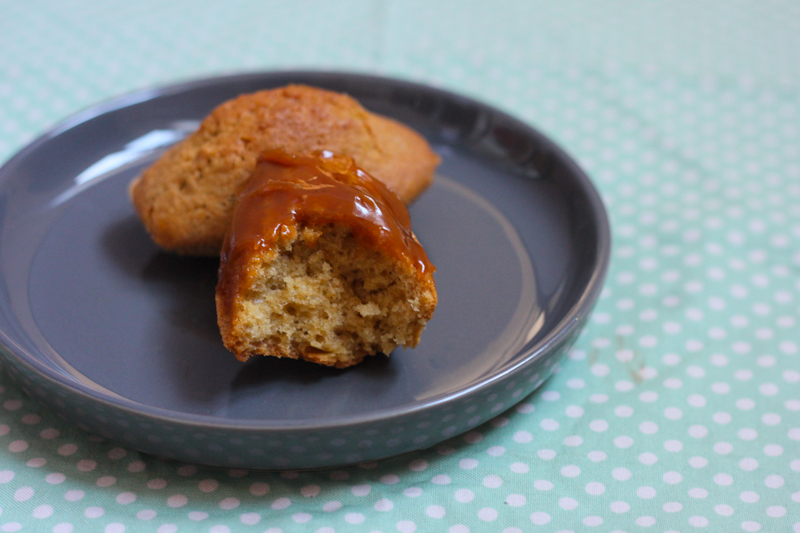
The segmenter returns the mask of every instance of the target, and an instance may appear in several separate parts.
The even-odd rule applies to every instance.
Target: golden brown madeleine
[[[218,255],[231,218],[236,195],[242,184],[253,173],[258,155],[265,150],[276,149],[308,154],[321,149],[352,157],[360,167],[382,181],[407,204],[429,186],[439,159],[424,139],[411,129],[393,120],[370,113],[349,96],[308,86],[293,85],[244,95],[220,105],[201,124],[198,130],[167,152],[131,184],[130,193],[135,208],[154,241],[164,249],[190,255]]]
[[[313,157],[272,150],[263,154],[252,177],[246,182],[239,196],[222,252],[216,298],[218,321],[225,346],[243,361],[256,354],[296,358],[341,368],[356,364],[369,354],[391,352],[396,346],[415,347],[428,320],[432,317],[437,301],[433,274],[434,268],[410,228],[410,218],[404,203],[383,184],[357,168],[351,158],[324,152]]]

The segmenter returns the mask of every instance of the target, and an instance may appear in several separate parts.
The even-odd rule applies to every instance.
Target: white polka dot
[[[537,525],[543,525],[549,523],[551,519],[550,515],[547,512],[538,511],[533,513],[530,517],[531,522]]]
[[[184,495],[180,494],[176,494],[171,496],[167,498],[167,505],[172,508],[176,508],[184,506],[188,503],[188,498]]]
[[[707,497],[708,495],[708,491],[704,489],[700,488],[693,488],[688,491],[689,496],[696,499],[703,499]]]
[[[54,510],[52,506],[48,505],[39,505],[34,509],[32,514],[34,518],[40,519],[44,519],[49,517],[53,514]]]
[[[656,522],[655,518],[651,516],[641,516],[636,519],[636,524],[643,527],[649,527],[655,524]]]
[[[541,491],[545,491],[553,489],[554,485],[550,482],[546,480],[536,480],[533,485],[536,489]]]
[[[610,504],[610,508],[612,512],[619,513],[624,513],[630,511],[630,505],[623,501],[615,501]]]
[[[595,527],[600,525],[604,522],[601,516],[592,515],[584,518],[582,522],[585,525],[589,527]]]
[[[528,443],[532,441],[533,437],[532,433],[522,430],[516,432],[513,436],[513,441],[520,443]]]
[[[83,472],[89,472],[94,470],[97,466],[97,462],[93,460],[89,459],[83,459],[77,462],[77,469]]]
[[[464,503],[468,503],[474,500],[475,494],[471,490],[467,489],[460,489],[455,492],[455,498],[457,502]]]
[[[731,422],[732,418],[729,413],[721,412],[717,412],[712,415],[712,419],[719,424],[726,424]]]
[[[723,504],[719,504],[714,507],[715,512],[723,516],[730,516],[734,514],[734,510],[731,506]]]
[[[284,497],[276,499],[271,505],[271,509],[280,510],[287,508],[291,505],[291,499]]]
[[[241,523],[249,526],[253,526],[261,522],[261,515],[257,513],[244,513],[238,518]],[[294,518],[298,515],[292,517],[296,522],[298,521]],[[311,519],[311,514],[307,516]]]
[[[721,382],[716,382],[711,385],[711,390],[718,394],[726,394],[730,391],[730,387],[727,383]]]
[[[554,450],[548,449],[542,449],[538,450],[537,454],[541,459],[546,460],[550,460],[556,457],[556,452]]]
[[[116,478],[112,476],[103,476],[98,479],[96,483],[99,487],[108,487],[114,485],[116,482]]]
[[[569,406],[565,409],[565,413],[568,417],[573,418],[578,418],[584,414],[584,409],[581,407],[572,405],[574,406]]]
[[[240,506],[240,502],[237,498],[231,497],[222,499],[219,503],[220,508],[224,510],[231,510],[236,508]]]
[[[431,505],[425,510],[426,514],[432,518],[439,519],[443,518],[445,516],[446,512],[445,508],[440,505]]]
[[[332,501],[325,503],[322,507],[323,511],[326,512],[334,512],[342,508],[343,506],[342,502],[336,501]]]
[[[92,506],[85,509],[84,514],[87,518],[97,518],[104,515],[106,511],[102,507],[96,506]]]
[[[771,506],[767,508],[766,513],[769,516],[775,518],[780,518],[787,514],[787,510],[784,506]]]
[[[718,442],[713,446],[714,451],[719,454],[724,455],[731,453],[733,450],[732,444],[725,442]]]
[[[8,447],[9,451],[15,453],[19,453],[23,452],[27,450],[29,446],[28,442],[23,440],[17,440],[10,443]]]
[[[64,498],[68,501],[74,502],[81,500],[85,496],[85,492],[80,490],[71,490],[65,493]]]
[[[207,493],[216,490],[219,484],[217,480],[211,479],[206,479],[201,481],[198,485],[199,490]]]
[[[561,470],[561,475],[565,477],[575,477],[579,475],[581,471],[580,468],[575,465],[566,465]]]
[[[623,467],[619,467],[612,470],[612,475],[616,480],[623,481],[630,479],[632,475],[631,471]]]
[[[701,425],[691,425],[688,432],[690,436],[696,438],[704,438],[708,433],[707,428]]]
[[[509,468],[512,472],[519,473],[523,474],[528,472],[530,469],[528,465],[524,463],[518,462],[514,463],[512,463],[509,467]]]
[[[755,408],[755,403],[752,399],[746,398],[740,398],[735,402],[736,407],[742,410],[749,410]]]
[[[499,515],[498,511],[495,509],[486,507],[488,508],[483,508],[478,511],[478,518],[484,521],[493,521],[497,519]]]
[[[587,456],[591,461],[596,462],[602,461],[606,459],[608,457],[607,456],[604,452],[595,450],[588,453]]]
[[[666,451],[673,452],[678,452],[683,450],[683,442],[676,440],[668,440],[664,442],[664,447]]]
[[[413,471],[419,472],[424,470],[428,468],[428,463],[424,460],[418,459],[413,461],[409,464],[409,468]]]
[[[598,482],[589,482],[585,487],[586,493],[593,495],[599,495],[604,493],[606,489],[602,483]]]
[[[764,447],[764,453],[769,456],[773,457],[780,456],[783,452],[782,446],[775,444],[769,444]]]
[[[208,519],[209,515],[208,513],[199,511],[192,511],[187,514],[187,516],[190,520],[199,522]]]
[[[409,520],[402,520],[396,524],[397,530],[401,533],[413,533],[418,529],[415,523]]]
[[[754,503],[760,500],[760,495],[752,491],[745,491],[740,494],[740,499],[747,503]]]
[[[581,389],[585,387],[585,381],[579,378],[574,378],[567,381],[567,387],[574,389]]]
[[[656,494],[656,490],[652,487],[646,486],[642,486],[637,489],[637,495],[641,498],[648,499],[653,498]]]
[[[622,380],[615,383],[615,389],[618,391],[623,392],[627,392],[633,389],[634,388],[634,384],[630,381],[624,380]]]
[[[656,455],[649,452],[646,452],[639,455],[638,459],[642,464],[649,465],[655,464],[658,460],[658,457]]]
[[[28,500],[33,497],[35,492],[32,487],[21,487],[15,491],[14,496],[14,500],[18,502],[23,502]]]
[[[527,501],[525,495],[515,494],[510,494],[506,499],[505,503],[512,507],[519,507],[525,505]]]
[[[547,418],[541,421],[540,425],[544,430],[549,431],[554,431],[559,428],[559,424],[556,420]]]
[[[658,395],[656,392],[652,391],[644,391],[646,392],[642,392],[639,396],[639,399],[644,402],[649,403],[656,401],[658,399]]]
[[[674,407],[669,407],[664,410],[664,416],[671,420],[676,420],[680,419],[683,415],[681,409]],[[657,431],[657,425],[656,428]]]
[[[371,486],[367,484],[363,484],[361,485],[357,485],[351,488],[351,492],[356,496],[362,497],[368,495],[371,491]],[[434,481],[438,476],[435,476],[432,482],[439,484],[445,484],[443,483],[437,483],[437,481]],[[449,483],[449,477],[448,480]]]
[[[116,498],[116,502],[122,505],[127,505],[134,502],[137,497],[133,492],[125,492],[118,494]]]
[[[753,532],[758,531],[761,529],[761,525],[758,523],[754,521],[745,521],[741,523],[741,525],[742,529],[749,532]]]
[[[578,507],[579,503],[575,499],[568,497],[561,497],[558,501],[559,506],[563,509],[568,510],[572,510]]]
[[[607,430],[609,426],[608,422],[606,420],[598,419],[590,422],[589,427],[592,431],[599,432],[603,432]]]
[[[632,438],[628,436],[623,435],[616,437],[613,441],[615,446],[622,449],[625,449],[631,446],[634,442]]]
[[[344,514],[344,520],[349,523],[354,525],[362,523],[366,518],[363,514],[354,512]]]
[[[763,423],[770,426],[777,425],[781,423],[781,416],[776,413],[765,413],[761,418]]]
[[[753,458],[744,458],[739,462],[739,466],[742,470],[747,471],[752,471],[758,468],[759,464],[757,460]]]
[[[784,478],[781,476],[776,474],[774,475],[770,475],[765,478],[764,482],[767,487],[775,489],[783,487],[784,483]]]
[[[683,478],[681,474],[675,471],[668,471],[663,474],[663,479],[665,483],[670,484],[676,484],[681,482]]]
[[[709,522],[707,518],[702,516],[691,516],[688,520],[689,524],[695,527],[706,527]]]
[[[630,406],[621,405],[616,407],[614,411],[615,415],[621,417],[625,418],[629,417],[633,415],[634,411]]]
[[[733,478],[729,474],[723,473],[717,473],[713,479],[715,483],[721,486],[730,486],[733,482]]]
[[[496,457],[502,456],[506,451],[506,448],[502,446],[493,446],[489,448],[488,448],[486,452],[489,455]],[[477,466],[477,460],[474,465]]]
[[[492,489],[500,487],[503,484],[503,480],[498,476],[493,474],[487,476],[483,478],[483,485],[487,487]]]
[[[383,476],[380,479],[381,483],[392,485],[396,484],[400,482],[400,477],[394,474],[388,474]],[[317,493],[318,495],[318,490]]]

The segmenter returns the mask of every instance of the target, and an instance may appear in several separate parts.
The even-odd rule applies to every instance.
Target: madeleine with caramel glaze
[[[223,246],[216,297],[218,320],[224,345],[243,361],[257,354],[300,359],[344,369],[359,362],[367,355],[390,352],[398,346],[415,347],[437,303],[432,264],[411,230],[408,211],[399,198],[382,183],[356,167],[351,158],[323,152],[308,156],[270,150],[262,155],[251,178],[245,184],[238,197],[231,224]]]
[[[166,250],[192,255],[217,255],[220,251],[225,233],[230,223],[236,196],[245,180],[252,174],[259,154],[266,150],[277,149],[308,154],[321,149],[352,157],[360,167],[383,182],[407,204],[429,186],[439,159],[420,135],[396,121],[368,112],[354,99],[343,94],[301,85],[290,86],[243,95],[220,105],[201,124],[198,130],[167,152],[131,184],[130,193],[136,211],[156,243]]]

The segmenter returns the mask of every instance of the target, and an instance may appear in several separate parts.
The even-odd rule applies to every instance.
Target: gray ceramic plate
[[[546,379],[581,328],[601,288],[611,247],[604,207],[586,176],[557,146],[530,127],[486,105],[430,87],[390,79],[339,73],[279,72],[216,78],[130,94],[80,113],[29,145],[0,169],[0,338],[3,367],[25,390],[80,427],[139,450],[171,458],[214,465],[270,469],[323,467],[373,460],[429,446],[477,426],[521,400]],[[216,105],[239,94],[295,82],[306,83],[349,93],[370,109],[406,122],[426,136],[443,159],[435,184],[411,207],[414,229],[435,265],[439,305],[417,348],[374,357],[344,372],[291,360],[261,358],[242,364],[223,348],[217,329],[214,302],[217,261],[178,257],[158,251],[138,221],[126,195],[128,183],[169,145],[187,134]]]

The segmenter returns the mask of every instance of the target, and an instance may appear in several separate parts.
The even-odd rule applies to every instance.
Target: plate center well
[[[490,374],[512,358],[541,325],[533,268],[529,256],[511,224],[494,206],[458,182],[443,176],[411,207],[413,227],[435,266],[439,305],[416,350],[396,350],[391,357],[376,356],[344,372],[298,361],[256,358],[242,365],[222,345],[216,323],[214,292],[218,262],[215,258],[186,258],[163,253],[151,242],[129,204],[125,188],[134,174],[131,169],[84,191],[69,200],[41,242],[32,265],[29,280],[30,307],[40,334],[62,361],[53,361],[73,376],[142,404],[186,413],[244,419],[296,421],[355,416],[409,405],[458,390]]]

